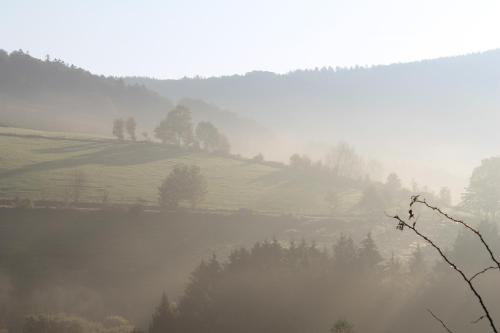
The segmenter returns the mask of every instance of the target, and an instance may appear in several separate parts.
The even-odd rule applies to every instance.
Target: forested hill
[[[20,51],[10,53],[0,50],[0,124],[42,130],[50,130],[71,132],[75,131],[111,135],[112,121],[116,118],[134,117],[138,123],[139,133],[146,131],[152,136],[152,131],[173,107],[169,99],[139,84],[127,84],[123,79],[95,75],[83,69],[65,63],[59,60],[40,60]],[[251,120],[198,99],[185,98],[177,101],[190,109],[194,121],[211,121],[229,137],[234,151],[245,154],[255,154],[260,151],[258,145],[268,138],[271,134],[269,130]]]
[[[82,69],[68,65],[59,60],[53,60],[47,59],[43,61],[32,57],[22,51],[16,51],[9,54],[0,49],[0,122],[17,126],[31,127],[38,129],[63,130],[70,131],[74,130],[91,132],[110,133],[111,121],[117,117],[135,116],[143,125],[156,122],[165,115],[172,105],[167,99],[141,86],[129,86],[120,79],[94,75]]]
[[[268,72],[251,72],[246,74],[213,78],[188,78],[177,80],[157,80],[141,78],[127,78],[126,82],[143,84],[166,97],[175,100],[184,97],[200,98],[227,109],[233,110],[291,138],[290,151],[285,144],[275,151],[284,159],[295,150],[311,154],[335,142],[344,140],[354,145],[360,152],[383,161],[388,170],[397,170],[406,181],[424,182],[436,188],[444,185],[452,187],[455,194],[461,193],[472,170],[482,159],[499,154],[500,92],[500,49],[480,53],[415,62],[370,67],[340,68],[328,68],[295,71],[287,74],[276,74]],[[273,156],[271,152],[263,151],[268,156]]]
[[[187,78],[179,80],[158,80],[142,78],[127,78],[127,82],[141,83],[167,97],[174,100],[187,96],[206,100],[228,109],[235,110],[269,126],[290,129],[306,134],[323,132],[335,133],[337,137],[360,141],[364,138],[371,142],[380,132],[400,127],[405,131],[418,130],[421,134],[424,129],[426,138],[441,139],[441,135],[463,136],[456,132],[475,125],[489,127],[496,126],[500,104],[500,49],[488,52],[409,63],[378,66],[368,68],[358,67],[347,69],[324,68],[312,70],[301,70],[282,75],[266,72],[251,72],[246,74],[213,78]],[[384,135],[385,140],[392,140],[391,135]]]

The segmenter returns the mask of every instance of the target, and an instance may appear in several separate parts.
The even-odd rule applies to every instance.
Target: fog
[[[498,6],[486,1],[477,7],[458,2],[445,18],[437,13],[448,8],[443,2],[424,12],[424,5],[323,3],[319,0],[310,4],[256,3],[252,6],[215,1],[211,6],[192,3],[98,4],[91,1],[69,10],[67,4],[10,3],[0,15],[0,31],[13,28],[12,20],[27,22],[0,38],[0,333],[227,333],[496,332],[500,314],[500,235],[498,223],[500,214],[500,49],[492,35]],[[411,26],[426,12],[427,23]],[[475,28],[465,29],[464,19]]]

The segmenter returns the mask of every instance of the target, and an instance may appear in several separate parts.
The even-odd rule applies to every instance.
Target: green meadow
[[[157,201],[159,185],[177,163],[194,164],[200,166],[208,182],[208,193],[200,208],[212,209],[235,210],[243,208],[263,212],[306,214],[330,214],[330,208],[324,198],[328,188],[323,179],[318,178],[313,175],[305,176],[290,168],[233,157],[226,157],[200,152],[194,152],[150,142],[119,142],[110,138],[88,135],[38,131],[5,127],[0,129],[0,198],[29,198],[33,200],[48,200],[63,201],[68,200],[68,193],[75,171],[84,174],[84,180],[81,202],[142,203],[154,205]],[[359,196],[359,191],[346,191],[343,200],[342,209],[346,210]]]

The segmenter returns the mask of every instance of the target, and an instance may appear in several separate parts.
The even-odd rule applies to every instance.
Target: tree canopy
[[[481,161],[481,165],[475,168],[470,179],[469,184],[463,197],[463,202],[465,206],[473,212],[493,218],[497,215],[500,210],[500,157],[492,157]]]
[[[160,122],[159,126],[155,130],[155,137],[165,144],[171,144],[179,146],[189,146],[194,142],[193,127],[191,113],[187,108],[181,105],[177,105],[173,110],[168,113],[166,118]]]
[[[119,140],[121,141],[124,140],[124,121],[121,119],[115,119],[113,123],[113,131],[112,129],[113,136],[114,136]]]
[[[203,150],[210,152],[228,153],[230,149],[229,141],[227,139],[211,122],[206,121],[202,121],[198,123],[195,131],[196,137]]]
[[[192,165],[177,164],[173,169],[169,175],[165,179],[159,188],[159,206],[165,209],[173,209],[177,208],[180,202],[185,201],[194,207],[203,200],[207,192],[207,185],[205,177],[201,174],[201,170],[198,166]]]

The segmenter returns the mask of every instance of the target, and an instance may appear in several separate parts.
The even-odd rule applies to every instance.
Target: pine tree
[[[383,259],[370,233],[368,233],[366,238],[361,242],[361,247],[359,253],[359,258],[363,271],[374,272],[377,270],[377,266],[383,261]]]
[[[334,262],[336,267],[338,271],[346,271],[350,269],[353,269],[357,259],[357,253],[356,248],[353,241],[351,237],[347,237],[342,234],[340,238],[334,246]]]
[[[160,303],[153,314],[151,323],[149,327],[149,333],[167,333],[176,331],[176,314],[175,310],[171,305],[165,293],[163,293],[161,299]]]

